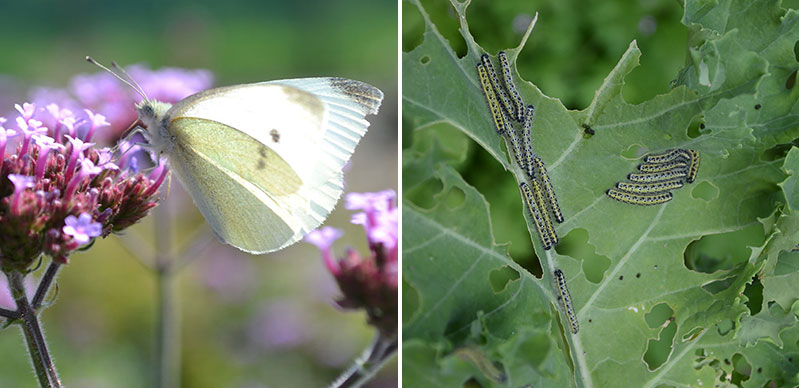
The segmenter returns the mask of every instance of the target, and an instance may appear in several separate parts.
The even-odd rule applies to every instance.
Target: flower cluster
[[[3,271],[25,271],[42,253],[52,257],[56,262],[65,263],[71,253],[94,238],[120,231],[141,219],[156,203],[154,195],[168,173],[163,164],[147,174],[134,173],[127,167],[131,158],[119,159],[111,149],[94,147],[90,142],[97,129],[109,126],[104,116],[85,109],[83,119],[76,116],[71,110],[52,104],[42,108],[27,103],[15,106],[20,115],[12,122],[0,118],[0,265]]]
[[[374,193],[351,193],[347,195],[346,207],[351,210],[363,210],[353,216],[351,222],[363,226],[365,230],[370,252],[369,257],[363,257],[353,249],[348,249],[346,255],[338,260],[334,259],[331,247],[334,241],[343,235],[341,231],[331,227],[323,227],[308,234],[304,240],[320,248],[324,262],[329,270],[334,276],[344,296],[338,303],[341,307],[351,309],[364,308],[368,314],[369,322],[380,330],[386,337],[391,338],[396,335],[398,320],[398,210],[395,202],[396,196],[393,190]]]

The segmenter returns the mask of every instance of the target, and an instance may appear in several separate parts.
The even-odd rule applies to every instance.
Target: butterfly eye
[[[573,334],[578,334],[579,326],[576,315],[574,311],[572,302],[564,274],[560,269],[557,269],[553,272],[556,291],[558,292],[558,298],[562,308],[570,327],[570,329]]]

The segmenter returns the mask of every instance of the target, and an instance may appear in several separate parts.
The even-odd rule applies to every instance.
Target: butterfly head
[[[136,110],[139,118],[145,126],[147,128],[151,131],[157,128],[159,122],[161,122],[165,117],[167,112],[171,106],[171,104],[161,102],[156,100],[144,99],[136,105]]]

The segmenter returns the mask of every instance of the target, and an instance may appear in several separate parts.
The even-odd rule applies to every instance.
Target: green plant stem
[[[22,327],[36,375],[42,388],[60,388],[61,384],[54,365],[49,355],[45,340],[39,324],[38,318],[26,295],[23,277],[21,273],[14,271],[9,274],[9,283],[18,308],[18,312],[22,321]]]
[[[364,351],[359,358],[332,383],[328,388],[355,388],[360,387],[371,379],[385,364],[395,353],[397,349],[397,338],[386,338],[379,331],[372,343]]]
[[[34,311],[40,308],[45,297],[48,292],[57,273],[61,266],[61,264],[54,261],[53,260],[48,267],[40,282],[31,304]]]
[[[158,287],[157,292],[158,304],[156,338],[157,344],[155,388],[174,388],[179,387],[180,349],[179,313],[177,309],[174,271],[172,264],[172,231],[170,206],[161,206],[155,214],[156,254],[154,262],[155,273]]]

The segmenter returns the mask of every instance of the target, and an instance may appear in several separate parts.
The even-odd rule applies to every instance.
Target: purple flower
[[[328,269],[331,273],[335,275],[339,273],[340,267],[337,261],[333,257],[331,249],[333,242],[343,235],[343,232],[335,228],[328,226],[324,226],[307,234],[304,238],[305,241],[316,246],[321,250],[323,259]]]
[[[24,135],[23,145],[22,146],[19,153],[20,156],[26,154],[30,143],[30,141],[33,135],[41,134],[45,134],[47,132],[47,128],[42,127],[42,123],[40,121],[33,119],[25,119],[22,117],[17,117],[16,121],[18,126],[22,131]]]
[[[39,154],[36,165],[36,179],[42,179],[46,168],[49,154],[52,149],[63,149],[66,147],[62,144],[56,143],[54,139],[45,135],[35,135],[33,137],[35,144],[39,146]]]
[[[328,227],[324,227],[307,235],[305,240],[319,247],[326,265],[335,278],[344,296],[338,303],[341,307],[352,309],[362,308],[366,310],[370,323],[389,336],[395,335],[397,327],[398,251],[398,220],[399,214],[394,202],[396,195],[392,189],[375,193],[351,193],[347,195],[347,208],[353,210],[365,210],[352,216],[352,223],[364,226],[370,249],[370,256],[363,256],[353,249],[349,249],[344,257],[338,260],[334,260],[330,247],[333,241],[341,236],[341,231]]]
[[[9,174],[7,178],[11,181],[15,188],[15,193],[20,192],[28,188],[31,188],[35,186],[35,179],[34,177],[16,174]]]
[[[8,138],[16,135],[16,131],[9,129],[5,129],[4,127],[0,126],[0,164],[5,156],[5,151]],[[0,121],[0,125],[3,123]],[[5,119],[2,120],[5,121]]]
[[[68,140],[72,146],[72,149],[67,167],[65,179],[68,181],[70,181],[74,172],[79,156],[82,156],[84,151],[90,148],[95,143],[87,143],[80,139],[76,137],[65,135]]]
[[[84,138],[87,141],[91,140],[94,133],[97,128],[103,126],[109,126],[110,124],[106,119],[105,115],[99,114],[95,114],[88,109],[84,109],[84,111],[88,116],[89,120],[91,123],[90,127],[86,134]]]
[[[72,236],[74,240],[80,244],[88,243],[91,238],[100,236],[102,233],[102,224],[93,221],[91,215],[84,212],[78,217],[71,215],[67,216],[65,220],[65,225],[62,229],[65,234]]]
[[[363,210],[367,212],[380,211],[384,211],[393,206],[393,202],[396,196],[394,190],[385,190],[380,192],[368,193],[348,193],[346,199],[346,208],[350,210]]]
[[[114,156],[112,151],[107,147],[100,150],[98,158],[97,166],[104,168],[102,169],[118,170],[119,166],[112,162]]]
[[[0,177],[0,199],[0,246],[2,250],[1,270],[24,272],[43,254],[62,264],[67,263],[69,255],[91,238],[121,231],[140,220],[157,204],[155,196],[167,173],[167,168],[160,168],[152,179],[147,174],[131,173],[119,170],[111,150],[93,149],[93,145],[75,136],[75,118],[71,110],[41,101],[40,105],[48,108],[38,110],[31,103],[15,107],[21,115],[15,120],[20,129],[15,131],[0,127],[0,151],[2,171]],[[92,113],[84,126],[95,125],[95,137],[105,130],[103,117]],[[9,136],[23,134],[26,139],[20,139],[17,153],[10,155],[5,154]],[[78,107],[82,115],[89,114]],[[65,138],[58,133],[70,133]]]
[[[20,104],[15,104],[15,108],[23,117],[25,121],[30,120],[32,117],[35,111],[35,105],[26,102],[22,104],[22,106],[18,105]]]
[[[21,194],[27,189],[35,187],[35,181],[34,177],[16,174],[9,174],[8,178],[14,186],[14,191],[13,196],[11,202],[11,213],[17,215],[19,214],[19,203]]]

